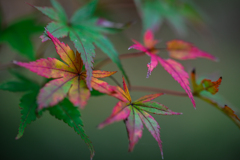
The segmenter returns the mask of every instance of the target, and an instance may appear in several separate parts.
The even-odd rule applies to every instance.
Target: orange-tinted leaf
[[[49,82],[41,89],[37,99],[39,106],[38,108],[41,109],[45,107],[57,105],[56,104],[61,101],[66,97],[69,90],[71,86],[73,78],[77,77],[74,75],[71,76],[53,80]]]
[[[200,84],[203,89],[204,90],[205,90],[213,94],[216,94],[217,93],[219,89],[219,85],[221,84],[222,78],[221,76],[217,81],[212,81],[208,79],[204,79],[200,82],[202,83]]]
[[[78,71],[81,71],[83,67],[83,62],[81,58],[81,54],[77,51],[76,52],[75,58],[76,56],[75,61],[75,63]]]
[[[198,86],[196,80],[196,72],[194,68],[191,73],[191,80],[193,88],[193,91],[196,92]]]
[[[91,84],[92,88],[93,88],[98,91],[102,93],[104,93],[114,97],[122,101],[127,102],[127,101],[124,95],[122,94],[121,89],[120,87],[116,86],[109,85],[108,83],[93,77],[92,76]]]
[[[119,102],[117,104],[114,108],[111,115],[103,122],[99,124],[98,128],[102,128],[107,125],[120,120],[124,120],[127,130],[129,142],[129,152],[133,151],[135,145],[142,136],[143,124],[144,124],[155,139],[157,141],[160,148],[161,154],[163,158],[162,146],[160,138],[160,132],[159,130],[160,128],[156,120],[150,115],[147,113],[150,113],[162,115],[180,115],[181,113],[174,112],[169,109],[165,106],[159,103],[150,101],[151,100],[159,96],[163,95],[163,93],[152,94],[150,95],[144,96],[137,100],[138,101],[131,102],[131,99],[129,100],[130,95],[126,84],[124,78],[123,79],[123,86],[124,90],[119,87],[115,87],[115,94],[120,95],[123,100]],[[94,87],[96,86],[92,85],[94,89]],[[94,78],[93,79],[95,82]],[[102,83],[97,83],[100,84]],[[107,85],[102,85],[105,86]]]
[[[70,76],[73,74],[75,74],[75,71],[64,63],[54,58],[49,58],[45,59],[40,59],[36,61],[28,63],[14,61],[14,63],[18,65],[26,68],[33,72],[34,72],[41,76],[48,78],[59,78],[63,77]]]
[[[80,107],[82,110],[87,103],[87,101],[90,97],[90,92],[86,85],[85,81],[80,79],[79,77],[75,77],[73,80],[72,85],[69,91],[69,99],[74,105],[75,106],[80,106]]]
[[[239,118],[232,109],[226,105],[225,105],[223,109],[224,112],[231,117],[238,120],[239,122],[240,120]]]
[[[190,59],[201,58],[205,58],[210,59],[216,61],[217,59],[217,58],[210,54],[202,51],[198,49],[198,48],[187,42],[185,42],[181,40],[173,40],[168,42],[167,43],[167,50],[169,51],[169,55],[170,57],[182,60]]]
[[[188,73],[185,71],[183,66],[179,63],[171,59],[167,59],[167,60],[164,59],[155,53],[159,52],[157,51],[159,50],[155,49],[155,44],[156,46],[157,42],[154,38],[153,34],[151,30],[149,30],[145,32],[144,39],[144,46],[138,42],[136,41],[134,41],[135,44],[130,47],[129,48],[129,49],[133,48],[141,51],[146,53],[147,55],[151,57],[151,62],[148,64],[147,65],[148,69],[147,78],[151,75],[151,73],[153,70],[158,64],[158,62],[162,65],[165,70],[177,81],[186,92],[191,100],[192,103],[195,109],[196,106],[195,101],[192,94],[189,84],[188,77],[189,79]],[[175,48],[173,47],[172,47],[173,49]]]
[[[108,77],[116,73],[117,71],[112,72],[110,71],[104,71],[98,70],[94,70],[93,73],[93,77],[98,78],[103,78]]]
[[[29,69],[29,70],[47,78],[59,78],[53,80],[48,83],[41,89],[37,99],[39,107],[37,108],[41,109],[45,107],[53,106],[62,100],[69,94],[69,100],[76,106],[83,108],[86,104],[90,96],[90,92],[88,87],[86,85],[86,71],[82,71],[83,63],[81,58],[80,53],[76,52],[76,56],[67,44],[62,43],[49,32],[47,31],[49,38],[54,42],[56,50],[60,57],[65,63],[62,62],[54,58],[42,59],[38,60],[34,62],[27,63],[19,62],[13,62],[16,64]],[[117,72],[99,71],[94,71],[96,77],[101,78],[109,76]],[[112,88],[105,82],[99,80],[95,78],[95,82],[100,82],[105,84],[105,88],[110,88],[113,93],[117,95],[122,95],[114,91],[118,90],[112,86]],[[109,90],[103,90],[103,86],[99,91],[103,91],[103,93],[110,92]]]
[[[135,101],[136,102],[140,102],[145,103],[143,102],[148,102],[162,95],[164,95],[164,93],[159,93],[155,94],[152,94],[144,96]]]
[[[126,94],[126,96],[129,102],[131,103],[131,97],[126,83],[124,77],[122,77],[123,81],[123,87]]]
[[[47,30],[47,33],[49,37],[53,42],[55,45],[56,50],[62,60],[65,62],[73,69],[77,72],[81,71],[79,69],[79,65],[78,67],[75,61],[76,61],[75,55],[73,51],[74,50],[71,50],[69,46],[64,44],[62,41],[62,43],[49,32]]]

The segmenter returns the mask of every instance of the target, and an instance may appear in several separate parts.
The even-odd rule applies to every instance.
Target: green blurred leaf
[[[17,139],[21,138],[27,125],[27,124],[31,124],[32,122],[36,120],[36,119],[39,114],[35,114],[38,112],[36,111],[38,104],[37,106],[36,98],[38,94],[39,90],[35,90],[35,91],[29,93],[25,95],[21,98],[19,106],[20,106],[21,112],[21,118],[19,127],[19,131],[16,137],[16,139]]]
[[[5,82],[4,82],[0,84],[0,90],[2,90],[14,92],[19,92],[28,91],[37,90],[39,89],[39,85],[35,82],[29,79],[22,74],[16,71],[12,70],[8,71],[17,78],[20,80],[16,81],[18,80],[14,81],[13,80]]]
[[[81,119],[81,115],[80,112],[77,107],[73,106],[73,105],[68,99],[64,99],[62,102],[57,105],[56,106],[47,108],[48,111],[49,109],[50,114],[60,120],[62,120],[71,127],[73,127],[76,133],[79,134],[84,141],[88,146],[91,153],[91,159],[94,155],[94,149],[91,142],[88,137],[85,133],[83,127],[83,123]]]
[[[152,1],[146,0],[134,0],[140,15],[141,15],[142,20],[143,24],[143,30],[144,32],[148,29],[155,31],[159,28],[163,21],[164,20],[168,22],[178,34],[182,35],[186,33],[186,21],[193,23],[198,25],[203,24],[203,19],[201,15],[196,8],[192,4],[188,2],[184,2],[180,0],[150,0]]]
[[[93,61],[93,57],[95,57],[95,46],[92,44],[94,43],[115,62],[120,69],[128,81],[127,76],[118,57],[118,54],[113,45],[103,34],[106,33],[114,33],[123,29],[124,29],[130,25],[130,23],[124,24],[116,23],[105,20],[94,15],[98,0],[93,0],[79,9],[73,14],[72,18],[68,21],[64,18],[60,18],[66,15],[64,11],[55,0],[51,0],[54,8],[44,7],[35,7],[39,10],[53,20],[53,22],[49,23],[46,28],[54,37],[59,38],[65,37],[69,34],[70,39],[74,43],[75,47],[81,55],[81,57],[85,65],[88,77],[87,79],[87,83],[90,83],[90,78],[92,74]],[[45,32],[41,37],[44,42],[49,39]],[[52,16],[48,13],[53,11],[55,16]],[[102,40],[102,42],[98,42]]]
[[[3,29],[3,30],[0,37],[0,43],[4,43],[3,42],[7,43],[14,49],[18,51],[18,52],[31,60],[35,60],[34,49],[31,39],[30,39],[32,35],[33,35],[36,33],[42,32],[44,29],[42,25],[36,23],[36,18],[34,17],[26,17],[28,18],[23,18],[19,19],[8,26],[7,28]]]
[[[18,92],[27,91],[31,90],[33,86],[28,84],[29,83],[24,82],[12,81],[7,81],[9,82],[4,82],[0,84],[0,90],[4,90],[14,92]]]

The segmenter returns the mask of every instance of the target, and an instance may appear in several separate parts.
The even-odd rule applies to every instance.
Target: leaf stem
[[[119,54],[119,59],[124,59],[138,57],[145,55],[145,52],[138,52],[136,53],[128,53],[120,55]],[[107,64],[113,61],[109,58],[107,58],[103,60],[97,64],[94,68],[95,69],[99,69],[106,65]]]
[[[199,95],[198,98],[199,98],[208,103],[213,105],[213,106],[219,110],[227,116],[240,128],[240,121],[230,115],[225,112],[224,113],[223,107],[222,107],[217,103],[212,101],[212,100],[205,97],[203,97]]]
[[[132,91],[141,91],[146,92],[144,91],[151,92],[159,92],[157,93],[162,92],[170,95],[181,96],[188,96],[187,93],[183,92],[181,92],[170,90],[163,89],[150,87],[138,86],[133,86],[131,87]],[[202,95],[196,94],[193,93],[194,96],[199,98],[204,101],[210,104],[219,110],[227,116],[240,128],[240,121],[237,119],[233,117],[225,112],[224,111],[223,107],[221,106],[217,103],[212,101],[212,100],[205,97],[200,96]]]
[[[170,95],[181,96],[188,96],[187,93],[183,92],[180,92],[171,90],[156,88],[151,87],[137,86],[132,86],[131,89],[133,91],[146,91],[150,92],[165,93]]]

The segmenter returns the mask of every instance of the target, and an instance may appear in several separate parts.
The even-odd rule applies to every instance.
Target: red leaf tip
[[[195,74],[196,73],[196,69],[194,68],[193,67],[192,73]]]

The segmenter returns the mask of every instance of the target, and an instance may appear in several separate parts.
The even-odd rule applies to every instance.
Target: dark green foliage
[[[21,138],[27,125],[36,120],[36,118],[42,113],[37,113],[37,106],[36,98],[38,94],[40,87],[38,84],[31,80],[26,77],[20,73],[16,71],[12,70],[10,70],[10,73],[15,76],[18,80],[19,81],[8,81],[0,84],[0,90],[5,90],[13,92],[16,92],[29,91],[28,93],[23,96],[20,100],[20,104],[19,104],[21,111],[21,118],[20,122],[18,135],[16,136],[16,140],[17,139]]]
[[[31,60],[35,60],[35,56],[34,53],[35,53],[33,45],[31,40],[31,36],[37,33],[39,33],[43,31],[44,30],[43,26],[37,23],[35,17],[26,17],[17,20],[9,25],[1,31],[0,42],[1,43],[7,43],[14,49],[18,51],[18,52],[26,57]]]
[[[70,39],[74,43],[75,47],[81,55],[81,57],[85,65],[88,77],[87,80],[87,84],[90,83],[90,78],[92,74],[93,61],[93,57],[95,57],[95,47],[93,43],[109,56],[113,62],[117,64],[122,73],[128,81],[128,78],[126,74],[118,57],[118,54],[113,45],[107,38],[103,33],[113,33],[121,30],[127,27],[130,23],[125,24],[121,24],[110,22],[104,19],[98,17],[94,15],[98,0],[92,0],[87,4],[76,11],[69,21],[67,19],[66,13],[58,2],[54,0],[51,0],[53,8],[47,7],[34,7],[53,20],[53,21],[48,24],[46,28],[54,37],[59,38],[65,37],[69,34]],[[44,42],[49,39],[45,32],[41,37]]]
[[[147,29],[151,29],[155,31],[159,29],[163,21],[167,21],[177,33],[182,34],[180,35],[185,34],[187,30],[186,26],[187,22],[189,22],[194,25],[198,25],[196,26],[202,25],[201,28],[204,24],[203,19],[200,13],[192,3],[186,2],[179,0],[135,0],[135,3],[142,18],[143,27],[144,33]]]
[[[57,105],[56,106],[47,108],[52,116],[55,116],[57,119],[62,120],[66,123],[71,127],[74,128],[75,132],[81,136],[81,137],[88,146],[91,152],[91,157],[95,156],[94,155],[94,149],[91,142],[88,137],[85,133],[83,127],[83,123],[80,117],[81,117],[81,115],[79,109],[72,104],[69,100],[65,98],[62,102]]]
[[[18,92],[29,91],[39,89],[39,85],[35,82],[27,78],[23,75],[22,74],[17,72],[17,71],[12,70],[8,71],[18,79],[19,80],[13,81],[14,80],[10,81],[4,82],[0,84],[0,90],[4,90],[14,92]]]
[[[17,139],[21,138],[27,125],[36,120],[38,114],[36,114],[37,112],[37,106],[38,106],[36,102],[36,98],[38,94],[39,90],[35,90],[35,91],[29,93],[25,95],[21,98],[19,106],[20,106],[21,112],[21,118],[19,127],[19,131],[17,136],[16,139]]]

